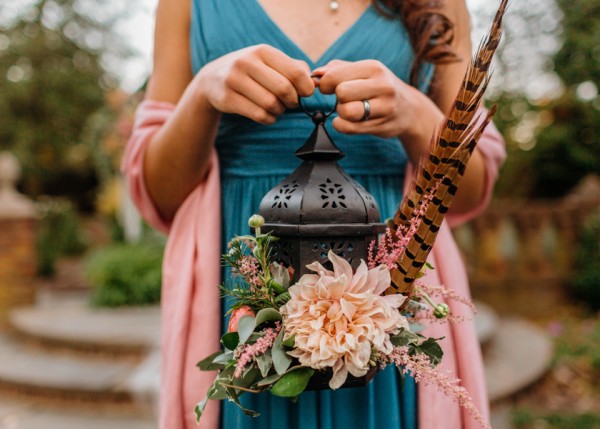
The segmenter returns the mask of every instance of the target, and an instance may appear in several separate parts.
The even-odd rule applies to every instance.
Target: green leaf
[[[260,372],[255,366],[245,372],[242,377],[236,378],[233,379],[233,385],[245,388],[249,388],[256,383],[257,379],[261,376]]]
[[[438,343],[438,339],[433,338],[429,338],[416,348],[416,349],[422,353],[426,354],[430,359],[431,362],[434,366],[440,363],[443,356],[443,351]]]
[[[241,317],[238,323],[238,329],[239,339],[240,343],[245,343],[253,332],[256,326],[254,317],[245,315]]]
[[[290,285],[290,277],[288,269],[279,263],[274,262],[269,265],[272,275],[275,281],[282,287],[284,292]]]
[[[200,402],[195,406],[194,411],[197,423],[199,422],[208,400],[208,398],[205,398],[204,400]]]
[[[291,357],[287,353],[282,344],[283,340],[283,329],[282,329],[275,340],[271,350],[273,363],[275,370],[278,374],[282,375],[286,372],[290,365],[292,361]]]
[[[224,366],[226,366],[232,361],[233,357],[233,353],[234,352],[230,351],[226,353],[223,353],[215,358],[213,361],[213,364],[221,364]]]
[[[261,380],[257,383],[256,384],[257,387],[262,387],[270,385],[274,383],[279,380],[282,376],[283,375],[275,373]]]
[[[224,354],[222,351],[218,351],[197,363],[198,368],[203,371],[210,371],[223,369],[225,365],[219,362],[217,363],[214,362],[215,358]]]
[[[257,412],[253,410],[247,409],[240,403],[238,394],[234,388],[227,388],[227,393],[229,397],[229,399],[237,405],[246,415],[254,417],[258,417],[260,414]]]
[[[285,347],[289,348],[293,348],[295,344],[295,336],[292,336],[282,342],[282,345]]]
[[[314,369],[303,367],[298,368],[288,372],[277,381],[270,390],[271,393],[277,396],[284,397],[295,397],[301,394],[305,389],[310,379],[314,373]]]
[[[209,389],[208,392],[208,399],[213,400],[223,400],[227,398],[227,392],[225,387],[220,383],[218,377],[213,383]]]
[[[239,333],[237,332],[228,332],[221,337],[221,343],[229,350],[234,350],[238,345],[240,341]]]
[[[267,352],[257,356],[256,359],[260,371],[262,376],[265,377],[267,376],[269,372],[273,365],[273,362],[270,350],[267,351]]]
[[[414,333],[404,329],[398,334],[389,338],[394,346],[399,347],[407,346],[411,344],[417,344],[419,340],[419,336]]]
[[[266,322],[271,321],[281,321],[282,317],[280,313],[276,309],[272,308],[264,308],[259,311],[256,315],[255,324],[257,327]]]

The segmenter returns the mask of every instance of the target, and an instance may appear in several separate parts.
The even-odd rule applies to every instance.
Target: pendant
[[[330,9],[332,12],[336,12],[339,8],[339,4],[337,0],[331,0],[329,5]]]

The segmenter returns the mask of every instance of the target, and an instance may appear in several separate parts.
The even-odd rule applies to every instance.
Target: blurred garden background
[[[0,0],[0,429],[70,428],[155,428],[154,406],[158,381],[158,339],[161,262],[165,239],[142,224],[126,194],[118,167],[150,69],[152,17],[157,0]],[[478,320],[496,429],[600,428],[600,92],[600,3],[595,0],[514,0],[511,5],[487,103],[499,105],[495,121],[506,140],[508,156],[491,206],[480,218],[454,231],[467,262],[474,296],[481,305]],[[497,6],[495,1],[471,0],[474,44],[478,44]]]

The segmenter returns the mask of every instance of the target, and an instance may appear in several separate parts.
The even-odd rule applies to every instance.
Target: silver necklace
[[[337,0],[330,0],[330,4],[329,5],[330,9],[332,12],[336,12],[339,8],[339,4]]]

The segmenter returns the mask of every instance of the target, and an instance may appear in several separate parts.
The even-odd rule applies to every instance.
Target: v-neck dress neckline
[[[313,59],[308,55],[304,49],[299,46],[267,12],[258,0],[250,0],[246,2],[255,8],[257,19],[261,20],[263,24],[271,28],[274,34],[278,36],[282,43],[286,45],[290,52],[294,52],[297,56],[305,61],[313,68],[323,65],[336,58],[339,48],[352,39],[355,35],[360,34],[360,28],[367,24],[376,12],[371,3],[358,17],[338,38],[334,40],[324,52],[317,59]]]

